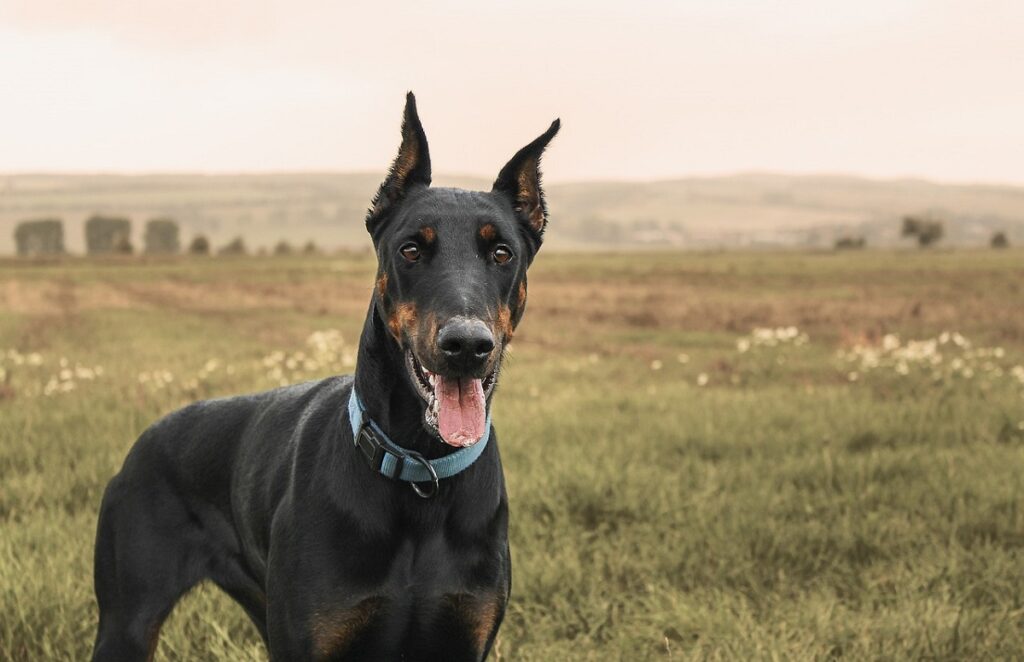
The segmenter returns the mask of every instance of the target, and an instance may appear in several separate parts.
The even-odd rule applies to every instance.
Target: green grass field
[[[510,660],[615,659],[1014,659],[1024,649],[1024,276],[1024,252],[973,252],[817,254],[541,254],[531,276],[530,304],[494,402],[512,508],[513,599],[493,658]],[[368,257],[0,263],[0,660],[82,660],[90,649],[97,616],[91,586],[93,533],[100,495],[136,436],[157,417],[193,399],[250,391],[352,369],[353,354],[374,276]],[[261,660],[266,652],[241,610],[211,587],[199,587],[180,604],[163,629],[158,660]]]

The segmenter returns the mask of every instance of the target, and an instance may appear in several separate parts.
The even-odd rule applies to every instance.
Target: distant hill
[[[928,213],[946,221],[945,245],[985,245],[994,230],[1005,230],[1013,244],[1024,245],[1024,187],[940,184],[916,180],[873,180],[844,176],[794,176],[765,173],[646,182],[585,182],[548,185],[551,212],[550,243],[561,247],[672,246],[699,248],[775,246],[830,247],[840,235],[865,235],[869,246],[893,246],[907,243],[898,236],[902,215]],[[134,220],[135,245],[140,246],[144,220],[158,215],[180,220],[185,243],[196,233],[206,234],[216,247],[241,234],[250,247],[270,247],[283,238],[296,244],[312,240],[324,248],[367,246],[362,223],[365,210],[380,181],[380,173],[309,173],[246,175],[18,175],[0,176],[0,253],[13,253],[13,231],[17,221],[42,217],[64,218],[68,250],[81,253],[84,245],[82,223],[92,213],[126,215]],[[488,189],[489,180],[438,176],[434,184]]]

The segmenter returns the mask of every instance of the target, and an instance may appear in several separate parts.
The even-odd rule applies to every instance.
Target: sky
[[[437,172],[492,177],[511,155],[560,116],[564,127],[544,162],[548,181],[608,179],[646,180],[755,171],[851,174],[1024,185],[1024,1],[821,0],[568,2],[517,0],[352,3],[333,0],[91,0],[0,0],[0,172],[174,172],[383,171],[396,152],[404,93],[415,91]]]

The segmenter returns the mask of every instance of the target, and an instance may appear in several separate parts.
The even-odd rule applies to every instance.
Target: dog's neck
[[[370,307],[361,336],[355,373],[355,387],[368,416],[373,419],[396,444],[419,453],[429,459],[445,456],[457,450],[436,438],[425,429],[423,421],[424,403],[409,383],[403,350],[387,330],[375,301],[371,301]]]

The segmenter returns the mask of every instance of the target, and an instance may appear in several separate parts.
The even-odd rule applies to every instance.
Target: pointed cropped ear
[[[431,182],[431,166],[426,136],[417,113],[416,102],[413,93],[409,92],[406,98],[402,128],[402,142],[397,156],[390,169],[388,176],[378,189],[366,218],[367,228],[372,234],[377,223],[385,216],[388,209],[405,195],[408,190],[417,185],[429,186]]]
[[[518,152],[502,169],[493,185],[492,191],[505,194],[510,198],[519,217],[535,234],[538,239],[543,235],[547,222],[547,209],[541,183],[540,161],[545,148],[560,129],[560,120],[556,119],[546,132]]]

